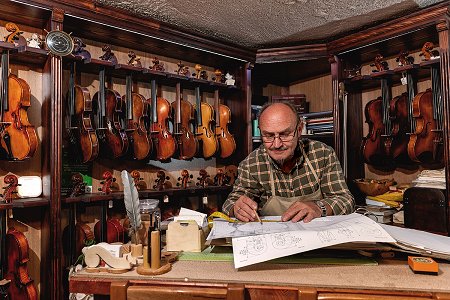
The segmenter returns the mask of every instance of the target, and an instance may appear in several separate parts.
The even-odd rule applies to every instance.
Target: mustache
[[[279,146],[281,147],[275,147],[273,146],[269,147],[269,150],[286,150],[289,148],[283,145]]]

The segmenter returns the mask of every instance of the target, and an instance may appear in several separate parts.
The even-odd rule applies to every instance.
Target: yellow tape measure
[[[212,227],[214,218],[220,218],[232,223],[246,223],[244,222],[234,218],[232,218],[225,214],[221,212],[217,212],[217,211],[213,213],[208,217],[208,224],[210,228]],[[271,220],[262,220],[262,222],[279,222],[281,221]]]

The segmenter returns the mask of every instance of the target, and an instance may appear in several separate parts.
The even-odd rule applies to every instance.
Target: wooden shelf
[[[139,197],[143,199],[144,198],[151,198],[169,196],[180,196],[184,197],[193,196],[202,196],[208,194],[227,194],[232,191],[232,186],[225,185],[227,186],[208,186],[204,188],[194,187],[189,187],[185,189],[177,188],[162,190],[163,191],[155,190],[147,190],[139,191]],[[113,192],[110,194],[106,195],[98,193],[92,194],[88,194],[77,197],[70,197],[62,198],[62,201],[67,204],[74,203],[84,202],[85,203],[90,203],[102,201],[111,201],[109,200],[118,201],[116,200],[123,201],[123,192]]]
[[[13,63],[25,65],[32,65],[43,66],[48,58],[48,52],[43,49],[30,47],[24,46],[26,47],[17,47],[13,44],[5,42],[0,42],[0,51],[6,50],[10,50],[10,61]]]
[[[47,206],[51,203],[50,202],[49,198],[43,197],[39,197],[35,198],[23,198],[15,199],[10,203],[0,203],[0,210],[4,210],[8,209],[17,208],[38,207]]]
[[[136,67],[124,64],[114,64],[111,62],[92,58],[89,60],[85,60],[77,65],[78,71],[94,74],[98,74],[101,69],[105,68],[107,74],[117,78],[125,78],[127,75],[132,74],[134,80],[141,82],[149,82],[149,80],[153,79],[157,80],[157,83],[168,86],[175,86],[179,81],[183,88],[193,89],[199,85],[202,91],[211,92],[215,90],[233,90],[238,91],[239,87],[232,85],[227,85],[224,83],[194,78],[167,72],[155,71],[148,68]],[[64,58],[64,62],[82,61],[82,59],[78,56],[71,55]],[[68,63],[63,66],[68,68]]]

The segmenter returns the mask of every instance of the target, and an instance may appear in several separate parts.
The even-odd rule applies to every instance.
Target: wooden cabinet
[[[22,162],[0,161],[0,178],[10,172],[19,176],[28,175],[39,175],[43,181],[43,197],[17,200],[10,204],[0,204],[2,212],[13,207],[15,219],[23,224],[34,255],[31,259],[30,272],[38,287],[41,299],[62,299],[67,279],[65,268],[72,262],[73,256],[63,258],[63,229],[75,219],[76,206],[98,207],[92,212],[95,218],[106,222],[108,202],[118,207],[123,202],[122,187],[119,179],[115,185],[115,192],[105,196],[98,192],[104,171],[111,171],[117,179],[122,168],[130,171],[138,169],[148,189],[141,191],[141,197],[164,199],[180,203],[180,199],[195,197],[200,199],[225,197],[230,190],[229,186],[215,186],[199,187],[195,185],[197,175],[200,169],[206,169],[213,179],[217,169],[238,164],[251,150],[250,100],[251,96],[251,63],[254,59],[255,52],[183,32],[169,26],[130,16],[120,11],[93,5],[93,1],[60,1],[35,0],[3,3],[0,9],[1,33],[3,38],[7,33],[3,26],[8,22],[15,22],[28,38],[33,32],[45,37],[46,31],[62,30],[83,40],[93,59],[82,61],[73,56],[61,57],[50,55],[45,49],[15,48],[11,51],[11,70],[30,83],[32,96],[32,105],[28,111],[31,121],[36,127],[39,139],[39,147],[32,159]],[[98,71],[105,66],[107,85],[117,90],[121,95],[125,95],[125,77],[131,73],[135,81],[134,88],[150,99],[150,81],[155,80],[162,95],[172,103],[175,99],[175,86],[180,83],[184,100],[195,103],[194,89],[199,86],[204,101],[214,104],[214,92],[218,91],[222,103],[227,105],[231,111],[230,131],[234,136],[238,146],[231,156],[223,159],[217,156],[207,160],[201,157],[188,161],[173,158],[169,161],[160,162],[151,158],[145,161],[121,159],[98,158],[89,164],[93,193],[78,197],[69,197],[62,191],[64,174],[72,171],[67,169],[67,124],[69,72],[70,65],[77,60],[77,80],[90,91],[91,97],[98,89]],[[191,76],[180,76],[175,73],[178,61],[184,63],[193,74],[197,63],[207,72],[209,80],[199,80]],[[158,169],[166,171],[173,188],[162,191],[152,189]],[[122,67],[98,62],[105,44],[110,46]],[[183,169],[188,169],[195,177],[186,191],[176,187],[177,179]],[[216,69],[231,73],[237,81],[231,86],[211,80]],[[126,68],[130,49],[142,58],[143,70]],[[152,72],[149,68],[155,55],[167,66],[165,72]],[[6,233],[6,218],[2,218],[1,237]],[[0,42],[0,50],[12,46]]]

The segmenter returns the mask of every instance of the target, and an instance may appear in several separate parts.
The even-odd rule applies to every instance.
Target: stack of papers
[[[437,254],[441,258],[450,259],[450,238],[420,231],[389,226],[380,224],[363,215],[355,214],[340,216],[331,216],[315,219],[309,223],[298,222],[298,223],[274,221],[268,222],[264,219],[262,224],[258,222],[240,223],[233,223],[222,220],[215,220],[208,240],[228,237],[232,238],[234,263],[235,269],[277,258],[343,243],[361,242],[378,243],[391,243],[416,254],[421,254],[425,251],[428,255]]]
[[[412,181],[412,185],[415,187],[435,188],[440,189],[446,189],[445,173],[445,169],[441,169],[437,170],[424,170],[420,173],[416,179]]]

